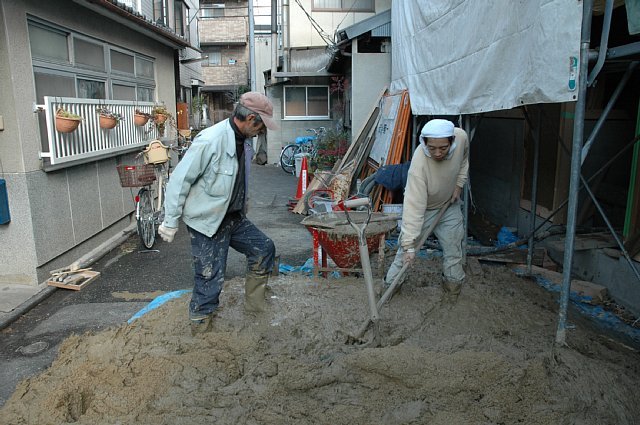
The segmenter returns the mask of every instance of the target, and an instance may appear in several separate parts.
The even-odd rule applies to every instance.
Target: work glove
[[[404,251],[403,258],[403,264],[407,264],[410,268],[412,266],[415,260],[416,255],[415,250],[414,248],[409,248]]]
[[[168,227],[163,223],[159,226],[158,231],[158,233],[163,240],[164,241],[168,243],[172,242],[176,233],[178,230],[178,228]]]

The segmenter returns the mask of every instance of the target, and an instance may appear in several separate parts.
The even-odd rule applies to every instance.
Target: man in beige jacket
[[[389,287],[404,264],[414,262],[419,243],[424,233],[430,226],[441,208],[450,200],[453,200],[434,229],[434,233],[437,237],[443,250],[443,290],[454,302],[460,292],[465,275],[462,265],[462,242],[464,235],[464,228],[459,199],[467,179],[468,167],[468,141],[466,132],[447,120],[433,119],[425,124],[420,134],[420,144],[413,155],[404,194],[402,224],[398,250],[393,263],[387,273],[384,284]]]

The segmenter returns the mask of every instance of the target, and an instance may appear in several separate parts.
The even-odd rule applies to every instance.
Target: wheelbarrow
[[[351,212],[348,219],[344,210],[321,213],[306,217],[301,222],[313,236],[313,244],[314,278],[332,271],[339,271],[345,273],[359,273],[363,270],[355,268],[360,262],[359,241],[358,232],[351,227],[349,220],[356,224],[360,224],[368,220],[368,225],[365,232],[365,236],[369,254],[376,250],[383,251],[385,235],[396,227],[398,216],[394,214],[372,213],[369,218],[369,213],[360,211]],[[342,205],[347,208],[354,208],[353,203],[364,202],[357,199],[344,201]],[[327,255],[333,260],[338,268],[327,268]],[[362,198],[368,203],[367,198]]]

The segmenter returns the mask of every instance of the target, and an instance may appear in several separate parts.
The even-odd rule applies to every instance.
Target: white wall
[[[353,41],[352,70],[352,105],[351,109],[352,129],[352,141],[358,136],[359,132],[366,123],[369,117],[370,112],[375,105],[382,90],[390,85],[391,77],[391,53],[357,53],[357,39]]]
[[[333,41],[335,31],[347,27],[363,20],[383,11],[391,8],[391,0],[375,0],[375,12],[369,13],[317,12],[319,11],[312,12],[312,0],[302,0],[301,3],[305,10],[303,10],[295,1],[289,1],[290,7],[290,47],[317,46],[323,46],[327,44],[313,27],[304,11],[306,10],[322,29]]]

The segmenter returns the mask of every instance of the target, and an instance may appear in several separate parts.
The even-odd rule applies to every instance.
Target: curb
[[[86,268],[97,261],[113,249],[120,245],[128,239],[130,235],[136,231],[136,223],[134,222],[118,233],[95,248],[72,263],[72,266],[79,268]],[[4,318],[0,319],[0,330],[4,329],[35,306],[47,298],[59,288],[52,286],[46,286],[45,288],[28,299],[6,315]]]

